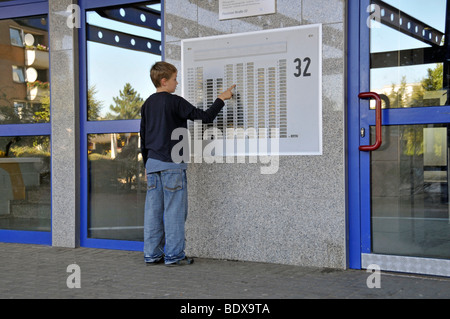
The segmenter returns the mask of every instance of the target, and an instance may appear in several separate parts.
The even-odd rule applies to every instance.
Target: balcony
[[[27,85],[27,99],[30,101],[34,101],[39,102],[41,99],[49,96],[49,84],[50,83],[46,82],[34,81],[36,82],[29,82]]]
[[[42,46],[38,46],[37,48],[33,47],[27,47],[25,51],[25,62],[27,67],[33,67],[37,69],[45,69],[45,70],[49,69],[49,52],[46,48]]]

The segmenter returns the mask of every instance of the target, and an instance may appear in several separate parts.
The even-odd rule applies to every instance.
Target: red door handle
[[[374,151],[380,148],[380,147],[382,143],[382,108],[381,99],[379,95],[377,93],[373,92],[365,92],[359,94],[359,98],[371,98],[376,100],[376,140],[375,144],[371,145],[360,146],[359,149],[361,151]]]

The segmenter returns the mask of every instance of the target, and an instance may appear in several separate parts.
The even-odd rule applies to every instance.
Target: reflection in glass
[[[374,253],[439,258],[450,258],[449,183],[449,155],[449,125],[410,125],[406,126],[383,126],[383,145],[379,150],[371,153],[372,189],[372,249]]]
[[[25,71],[23,67],[19,67],[14,65],[12,66],[13,76],[13,81],[17,83],[25,83]]]
[[[0,34],[5,35],[0,37],[0,91],[0,124],[48,123],[50,119],[49,76],[49,60],[47,16],[35,16],[31,17],[0,20]]]
[[[88,89],[88,106],[87,117],[89,121],[112,120],[127,120],[140,119],[140,109],[145,99],[156,90],[150,80],[149,73],[151,66],[156,62],[161,60],[161,42],[160,19],[158,25],[151,22],[161,16],[160,4],[154,1],[130,5],[119,8],[100,8],[86,12],[86,17],[88,28],[87,55]]]
[[[416,0],[372,0],[371,8],[372,12],[371,16],[374,20],[370,22],[371,48],[371,90],[383,96],[383,108],[401,108],[431,106],[441,106],[449,104],[447,91],[449,78],[447,74],[449,70],[445,52],[449,41],[445,35],[447,4],[447,0],[432,0],[428,1]]]
[[[47,136],[31,136],[29,137],[0,137],[0,229],[15,230],[42,231],[49,232],[51,228],[51,198],[50,175],[50,138]]]
[[[143,241],[143,234],[144,208],[146,189],[145,171],[140,153],[139,133],[127,133],[125,134],[93,134],[88,136],[88,154],[89,212],[88,237],[96,238]]]
[[[24,46],[22,34],[23,33],[21,29],[10,28],[10,36],[11,44],[15,46],[19,46],[22,47]]]

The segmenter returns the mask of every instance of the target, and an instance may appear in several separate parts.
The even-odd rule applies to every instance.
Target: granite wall
[[[187,254],[194,256],[235,260],[265,262],[319,267],[346,268],[345,153],[345,18],[346,0],[277,0],[277,14],[219,21],[219,0],[165,0],[165,49],[166,61],[173,63],[181,70],[181,40],[183,39],[321,23],[323,27],[323,156],[284,156],[280,158],[278,173],[270,175],[262,175],[260,169],[263,164],[238,163],[232,164],[190,164],[188,171],[189,197],[189,214],[187,224]]]
[[[52,245],[64,247],[78,247],[80,243],[80,228],[79,224],[80,216],[80,160],[79,125],[78,54],[78,29],[67,27],[67,19],[69,15],[66,8],[77,1],[67,0],[49,0],[49,19],[51,75],[52,133]]]

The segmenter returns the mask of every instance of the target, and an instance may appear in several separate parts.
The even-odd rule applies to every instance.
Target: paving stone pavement
[[[222,299],[238,300],[307,299],[450,299],[450,278],[388,273],[381,273],[380,288],[369,289],[366,282],[370,274],[365,271],[324,269],[262,263],[230,261],[196,258],[194,264],[180,267],[167,267],[163,265],[148,266],[144,264],[141,252],[96,249],[86,248],[69,249],[44,246],[0,243],[0,299],[175,299],[179,300]],[[79,265],[79,270],[74,271],[67,267],[74,264]],[[80,288],[68,288],[68,284],[80,283]],[[79,273],[79,281],[73,279]]]

